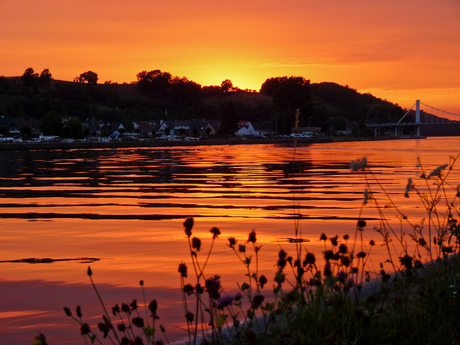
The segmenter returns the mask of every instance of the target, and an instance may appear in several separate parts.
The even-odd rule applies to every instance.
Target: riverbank
[[[178,141],[161,140],[131,141],[118,141],[100,142],[96,141],[86,142],[81,142],[77,141],[73,142],[41,142],[31,143],[27,142],[19,143],[0,143],[0,151],[15,150],[38,150],[71,149],[92,149],[115,148],[155,147],[199,146],[214,145],[256,145],[267,144],[294,145],[294,139],[254,139],[234,138],[232,139],[216,139],[193,141],[188,141],[184,140]],[[394,140],[401,139],[424,139],[427,137],[334,137],[328,137],[324,138],[297,138],[297,145],[304,145],[320,143],[345,142]]]

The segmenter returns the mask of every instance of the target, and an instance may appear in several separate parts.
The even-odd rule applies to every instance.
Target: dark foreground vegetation
[[[77,139],[89,136],[110,135],[111,128],[108,123],[122,124],[126,133],[143,129],[133,128],[133,121],[188,120],[205,120],[218,123],[218,135],[224,137],[232,136],[238,128],[238,122],[245,121],[264,123],[273,134],[290,134],[294,125],[294,116],[296,109],[300,109],[299,127],[313,127],[329,135],[342,131],[354,132],[362,137],[369,133],[365,124],[371,122],[396,122],[404,113],[400,106],[367,94],[361,94],[349,87],[331,83],[314,84],[302,77],[283,77],[269,78],[262,84],[259,92],[239,89],[229,79],[216,86],[202,86],[184,77],[180,78],[159,70],[143,71],[137,74],[137,80],[129,84],[105,83],[99,85],[97,73],[90,71],[83,73],[72,82],[54,80],[50,71],[46,69],[39,74],[29,67],[21,77],[0,77],[0,116],[6,119],[21,119],[21,121],[0,122],[0,135],[11,136],[13,132],[9,128],[14,125],[14,134],[26,139],[43,134]],[[92,119],[92,125],[87,123]]]
[[[363,176],[365,186],[362,212],[357,217],[356,228],[349,234],[338,236],[321,235],[320,240],[324,242],[324,249],[321,254],[311,252],[296,222],[292,239],[296,249],[291,253],[281,249],[274,261],[277,265],[273,277],[260,275],[258,265],[263,250],[253,229],[246,239],[227,238],[227,245],[237,258],[246,274],[246,280],[238,284],[238,293],[229,295],[224,289],[218,276],[205,270],[215,242],[222,234],[216,226],[210,230],[210,239],[203,240],[193,235],[195,225],[193,218],[187,218],[183,224],[185,236],[189,244],[190,259],[179,264],[178,273],[180,277],[184,311],[184,318],[187,328],[183,343],[196,344],[457,344],[460,333],[460,276],[459,241],[460,229],[459,186],[452,185],[449,179],[459,155],[444,165],[428,170],[418,161],[422,171],[419,181],[408,180],[405,191],[400,192],[407,197],[418,198],[427,215],[421,220],[410,219],[393,201],[376,178],[365,157],[350,163],[351,170]],[[156,299],[147,304],[144,293],[141,304],[136,300],[106,308],[93,279],[93,271],[88,267],[88,275],[102,306],[103,318],[96,326],[88,324],[79,305],[74,311],[65,306],[64,313],[75,320],[86,343],[97,344],[160,344],[169,343],[166,329],[161,323]],[[371,270],[370,262],[373,249],[378,245],[386,249],[387,260],[381,262],[377,272]],[[381,220],[371,230],[365,219],[366,209],[378,212]],[[35,341],[35,345],[47,344],[45,336],[41,334]],[[364,234],[370,231],[376,236],[375,240],[364,240]],[[391,221],[395,214],[400,222]]]

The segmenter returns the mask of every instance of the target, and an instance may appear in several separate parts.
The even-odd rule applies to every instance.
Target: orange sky
[[[356,0],[352,1],[336,0],[325,1],[301,0],[238,0],[228,1],[206,0],[79,0],[17,0],[13,1],[0,1],[0,75],[11,76],[21,75],[30,66],[37,72],[49,67],[54,79],[70,80],[85,71],[92,70],[98,73],[100,81],[129,82],[136,80],[136,74],[143,70],[159,69],[181,77],[185,76],[203,85],[219,85],[225,79],[230,79],[238,87],[259,90],[261,85],[267,78],[288,75],[302,76],[314,82],[328,81],[350,86],[361,92],[368,92],[406,107],[411,107],[417,98],[437,108],[460,114],[460,0],[454,0]]]

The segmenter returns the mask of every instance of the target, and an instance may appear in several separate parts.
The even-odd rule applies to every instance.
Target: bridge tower
[[[418,137],[420,137],[420,100],[416,100],[416,132]]]

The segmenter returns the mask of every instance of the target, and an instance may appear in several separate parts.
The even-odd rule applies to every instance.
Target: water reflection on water
[[[293,236],[295,220],[299,220],[304,237],[311,239],[307,249],[321,253],[322,245],[318,240],[322,231],[329,235],[353,233],[362,202],[364,186],[363,175],[349,172],[350,160],[366,156],[373,170],[392,197],[406,209],[414,209],[414,200],[401,197],[408,178],[421,174],[415,159],[420,156],[427,170],[448,162],[451,148],[460,147],[458,138],[431,138],[426,140],[412,140],[319,144],[297,148],[272,145],[199,146],[193,147],[23,151],[2,152],[0,163],[0,268],[0,292],[10,294],[21,289],[21,281],[30,282],[28,289],[15,304],[0,301],[0,319],[10,321],[9,331],[0,331],[0,344],[3,337],[12,345],[27,321],[34,320],[34,328],[21,334],[29,343],[38,330],[53,335],[63,324],[42,316],[51,310],[40,298],[40,291],[46,286],[54,291],[69,291],[75,303],[68,303],[63,294],[52,306],[85,304],[78,296],[77,287],[87,288],[86,267],[77,258],[98,258],[91,265],[97,282],[107,284],[107,295],[113,290],[132,292],[140,279],[164,294],[178,286],[177,264],[188,259],[188,249],[181,223],[188,216],[196,217],[194,234],[205,240],[210,239],[209,228],[218,226],[222,233],[207,271],[211,274],[226,271],[223,282],[234,289],[234,281],[243,281],[244,273],[225,243],[230,235],[245,241],[250,230],[255,229],[262,246],[261,270],[268,276],[273,276],[275,256],[281,245],[289,252],[291,245],[284,240]],[[29,258],[49,258],[57,261],[46,263],[12,262]],[[364,215],[371,225],[379,217],[370,210]],[[174,306],[176,295],[162,296],[169,307]],[[365,233],[368,238],[378,239],[374,233]],[[420,215],[420,210],[415,208],[414,215]]]

